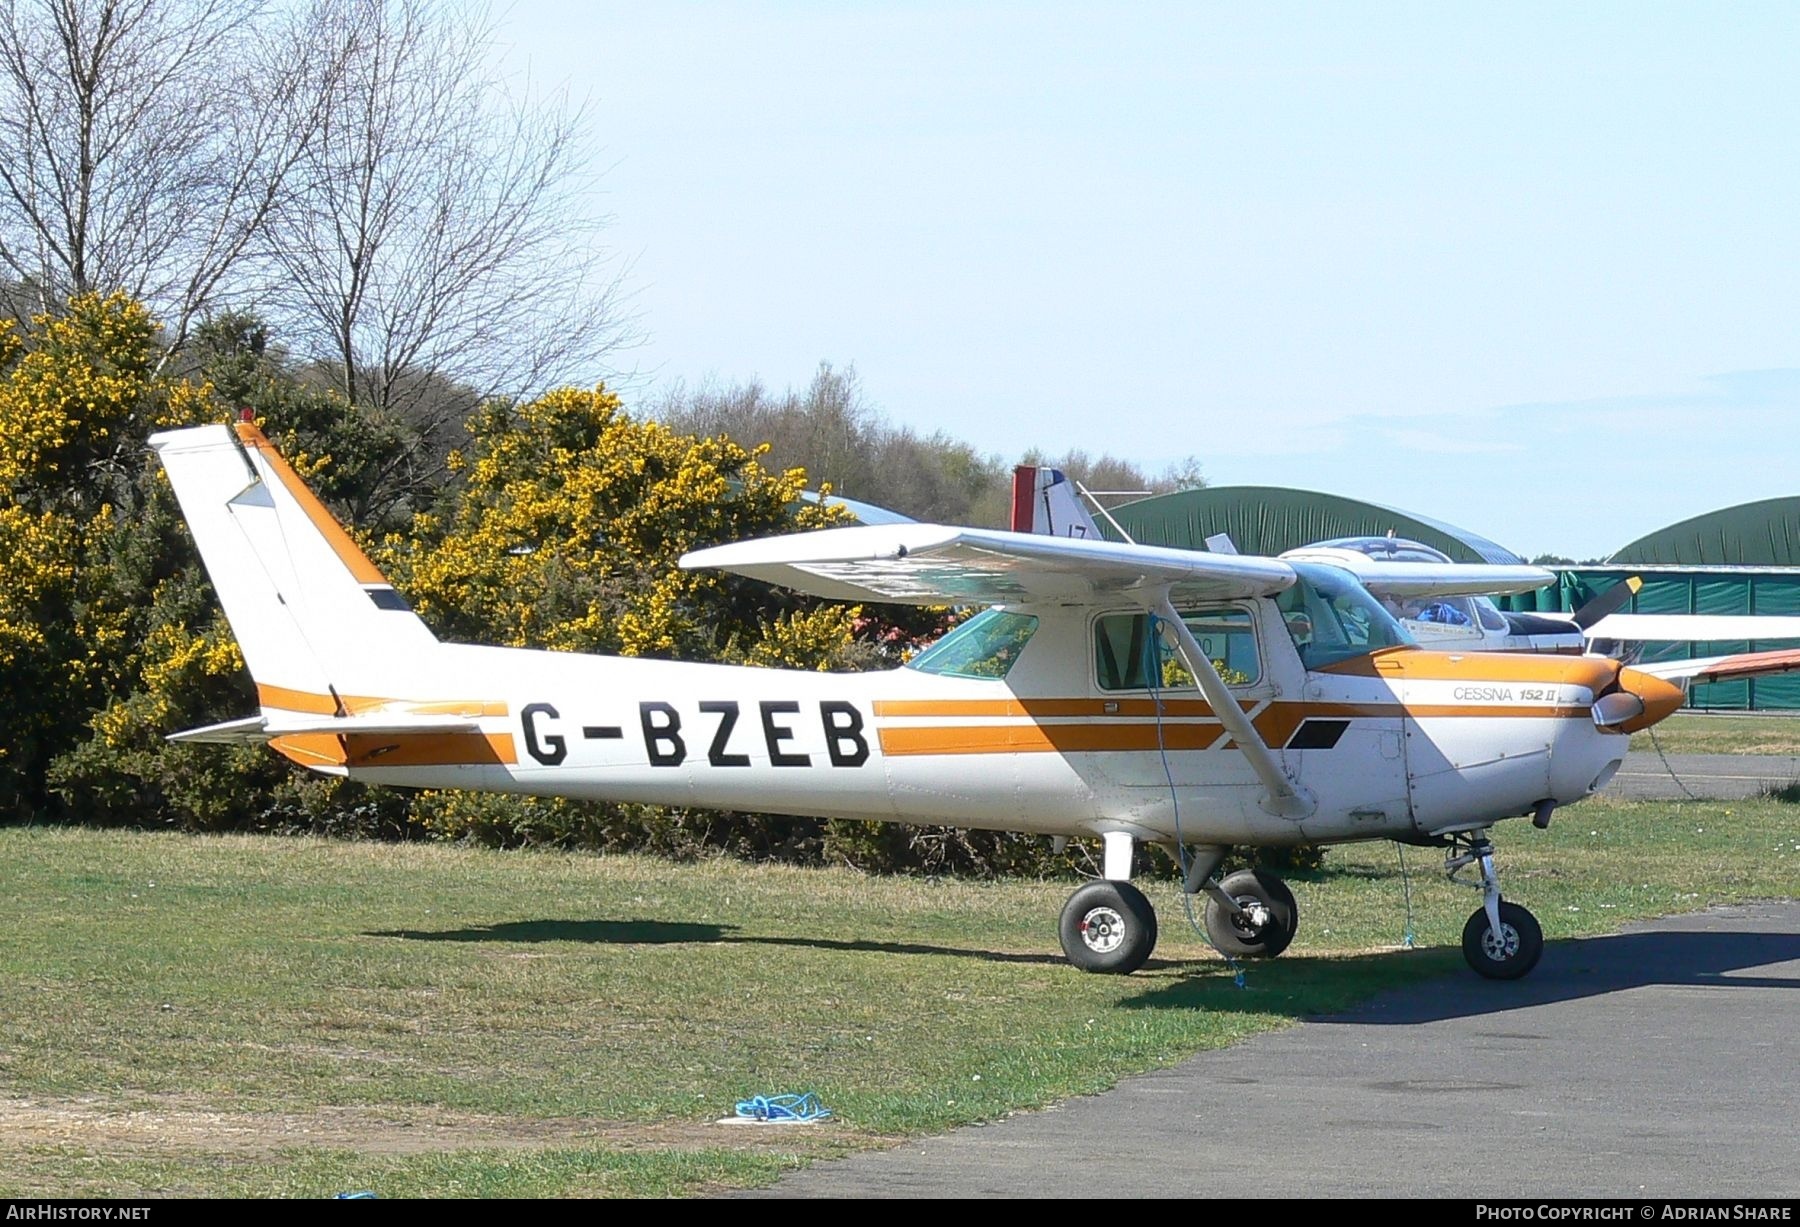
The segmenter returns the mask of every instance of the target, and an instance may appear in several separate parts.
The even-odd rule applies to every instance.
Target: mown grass
[[[1654,727],[1655,739],[1665,754],[1690,753],[1756,755],[1800,755],[1800,715],[1767,715],[1739,716],[1704,714],[1686,714],[1672,717]],[[1650,732],[1641,732],[1633,736],[1632,749],[1652,753]]]
[[[1309,1015],[1347,1007],[1383,987],[1462,969],[1456,942],[1475,895],[1441,883],[1435,853],[1410,851],[1418,951],[1395,951],[1405,929],[1398,855],[1390,844],[1334,849],[1324,871],[1294,881],[1304,925],[1290,954],[1249,968],[1244,990],[1187,927],[1173,886],[1152,884],[1165,935],[1151,967],[1128,979],[1082,975],[1061,962],[1054,924],[1069,883],[883,880],[842,871],[249,837],[208,837],[9,828],[0,842],[0,1195],[211,1194],[316,1196],[359,1187],[390,1195],[670,1194],[762,1183],[807,1160],[1099,1091],[1124,1076]],[[1625,920],[1742,899],[1800,895],[1800,810],[1778,803],[1595,803],[1561,813],[1549,833],[1509,823],[1500,840],[1508,893],[1533,908],[1551,939],[1609,930]],[[741,1096],[811,1089],[838,1113],[835,1124],[806,1130],[713,1125]]]

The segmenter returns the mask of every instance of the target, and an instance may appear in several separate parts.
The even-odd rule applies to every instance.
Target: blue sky
[[[1520,551],[1599,555],[1670,521],[1738,501],[1800,492],[1794,439],[1800,396],[1800,5],[1080,5],[519,3],[502,14],[499,40],[538,86],[564,84],[590,107],[606,240],[622,257],[645,341],[626,358],[645,392],[677,379],[804,384],[821,360],[856,367],[869,399],[892,419],[1015,458],[1023,448],[1109,450],[1155,469],[1192,453],[1214,484],[1287,484],[1355,495],[1463,524]]]

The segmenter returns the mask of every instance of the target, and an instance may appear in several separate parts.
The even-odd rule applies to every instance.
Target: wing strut
[[[1309,816],[1316,810],[1316,800],[1287,776],[1277,756],[1264,741],[1174,607],[1165,590],[1153,610],[1174,638],[1176,647],[1212,709],[1268,790],[1260,803],[1265,810],[1277,816],[1297,819]]]

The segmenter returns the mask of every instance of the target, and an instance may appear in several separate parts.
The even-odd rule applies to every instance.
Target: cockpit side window
[[[1156,689],[1195,689],[1196,682],[1177,654],[1159,642],[1152,642],[1149,617],[1141,613],[1104,614],[1094,622],[1095,670],[1099,689],[1110,691],[1150,689],[1149,681],[1154,677]],[[1178,613],[1228,686],[1255,685],[1262,673],[1252,613],[1239,605],[1182,609]]]
[[[961,677],[998,679],[1005,677],[1038,626],[1038,617],[992,608],[981,612],[951,631],[908,663],[908,667],[927,673]]]

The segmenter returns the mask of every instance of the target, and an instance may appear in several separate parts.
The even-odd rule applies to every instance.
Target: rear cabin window
[[[1149,617],[1141,612],[1103,615],[1094,623],[1096,675],[1101,690],[1148,690],[1147,678],[1155,677],[1158,689],[1195,689],[1196,682],[1175,651],[1166,644],[1150,642]],[[1180,610],[1183,621],[1228,686],[1250,686],[1260,679],[1260,664],[1251,613],[1239,606]]]
[[[954,629],[909,662],[908,667],[931,674],[977,678],[1004,678],[1016,662],[1021,651],[1037,628],[1039,618],[994,608],[983,611]]]

